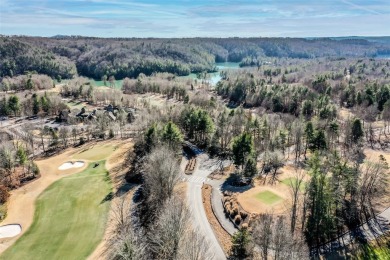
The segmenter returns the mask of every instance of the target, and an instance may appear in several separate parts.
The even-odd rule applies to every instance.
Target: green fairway
[[[0,259],[75,259],[85,259],[92,253],[103,237],[108,213],[110,207],[111,183],[106,169],[104,161],[100,161],[98,167],[93,168],[94,163],[92,163],[82,172],[62,179],[54,183],[45,190],[37,199],[35,213],[33,222],[31,226],[23,236],[12,246],[1,255]]]
[[[108,157],[116,148],[116,146],[108,144],[102,146],[98,144],[91,147],[86,148],[80,152],[73,155],[74,160],[75,159],[82,159],[86,160],[95,161],[102,160]]]
[[[282,200],[282,198],[274,193],[270,191],[262,191],[264,192],[260,192],[255,195],[255,198],[266,204],[270,204],[268,205],[274,204]]]
[[[287,178],[281,181],[281,183],[286,184],[284,185],[290,186],[291,184],[296,185],[297,181],[297,178],[293,177],[289,177],[291,178]],[[305,184],[307,183],[303,182],[302,182],[299,188],[299,189],[302,193],[305,189]]]

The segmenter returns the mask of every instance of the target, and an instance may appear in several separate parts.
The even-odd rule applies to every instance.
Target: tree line
[[[372,57],[390,48],[386,42],[379,43],[363,39],[358,40],[354,39],[337,40],[325,38],[312,39],[284,38],[254,38],[242,39],[238,38],[218,39],[203,38],[187,39],[135,39],[115,38],[111,39],[76,37],[51,38],[35,37],[2,37],[0,43],[0,50],[4,58],[0,68],[0,77],[24,74],[27,71],[36,71],[41,74],[46,74],[53,78],[70,78],[77,74],[96,79],[100,79],[104,76],[113,76],[118,79],[122,79],[126,77],[135,78],[140,74],[150,75],[156,72],[166,72],[178,75],[187,75],[192,72],[216,71],[214,62],[242,62],[240,66],[259,66],[263,64],[262,58],[271,57],[280,58],[284,57],[305,59],[323,57]]]

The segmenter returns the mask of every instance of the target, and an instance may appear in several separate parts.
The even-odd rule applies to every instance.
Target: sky
[[[341,36],[390,36],[390,0],[251,0],[234,1],[230,0],[143,0],[125,1],[121,0],[0,0],[0,34],[7,35],[28,35],[37,36],[76,35],[106,37],[161,37],[165,38],[176,37],[318,37]]]

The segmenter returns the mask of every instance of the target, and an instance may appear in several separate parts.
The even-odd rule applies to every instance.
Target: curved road
[[[377,215],[375,219],[373,218],[367,222],[358,227],[353,230],[347,232],[336,239],[323,245],[319,249],[319,254],[323,255],[324,254],[334,251],[340,248],[348,245],[352,243],[359,238],[364,239],[368,241],[374,240],[379,237],[389,232],[390,232],[390,207],[389,207],[381,213]]]
[[[206,237],[209,241],[213,255],[213,259],[221,260],[225,260],[226,256],[213,231],[208,221],[203,205],[201,188],[203,184],[207,179],[207,177],[212,171],[218,167],[218,166],[213,160],[209,160],[208,156],[203,153],[197,156],[197,163],[193,175],[184,177],[188,180],[188,188],[187,195],[188,203],[190,207],[193,220],[194,227]]]

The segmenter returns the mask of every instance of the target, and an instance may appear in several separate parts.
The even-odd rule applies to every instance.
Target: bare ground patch
[[[378,162],[379,160],[380,155],[384,155],[383,156],[389,165],[390,165],[390,152],[382,151],[380,150],[366,149],[365,148],[364,153],[366,157],[365,160],[374,162]],[[387,208],[389,207],[389,203],[390,199],[389,197],[390,191],[390,185],[386,185],[386,190],[385,192],[387,195],[376,199],[373,203],[374,208],[376,212],[381,212]],[[387,180],[389,184],[390,182],[390,175],[389,170],[387,174]]]
[[[231,237],[227,231],[225,231],[217,219],[212,209],[211,202],[211,196],[212,188],[210,185],[206,184],[202,186],[202,196],[204,209],[209,222],[216,235],[218,240],[224,251],[227,255],[230,251],[232,246]]]

